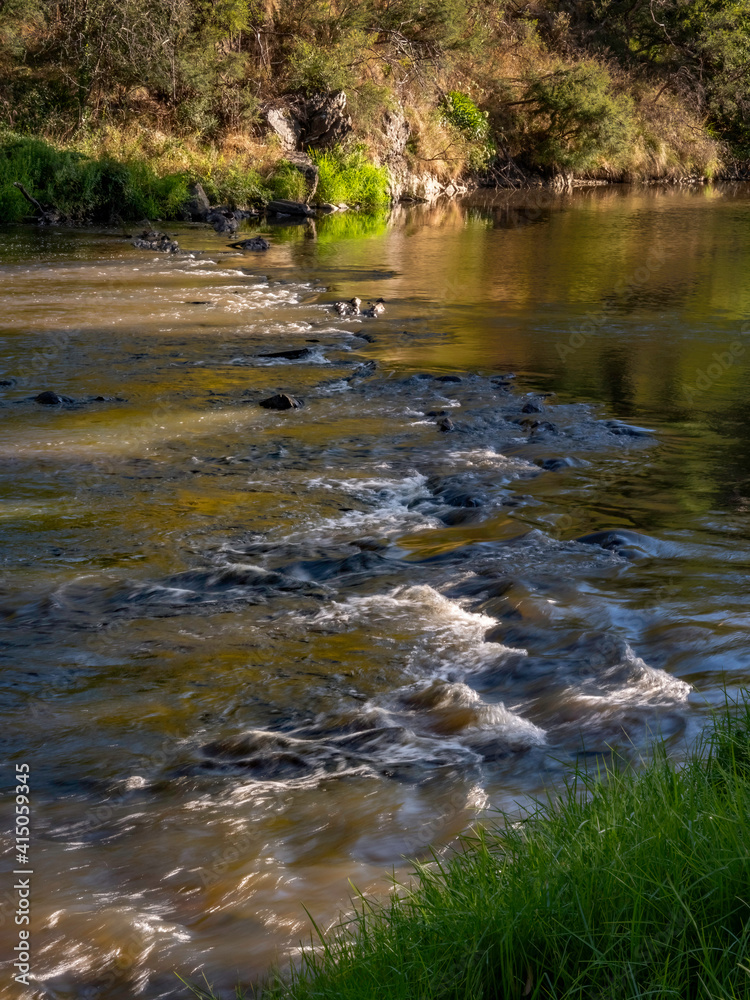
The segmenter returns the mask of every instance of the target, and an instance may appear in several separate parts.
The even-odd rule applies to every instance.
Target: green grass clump
[[[124,218],[160,217],[173,218],[188,195],[188,178],[182,174],[159,176],[146,161],[121,162],[109,157],[93,158],[75,150],[62,150],[43,140],[7,133],[0,140],[0,221],[11,222],[17,221],[34,212],[13,183],[19,181],[45,206],[53,206],[71,221],[108,220],[116,213]]]
[[[67,221],[78,223],[96,221],[111,222],[115,219],[181,219],[181,206],[189,199],[189,185],[192,179],[201,180],[212,203],[245,206],[268,198],[269,191],[258,172],[226,164],[202,174],[186,170],[158,171],[158,159],[134,156],[121,159],[107,154],[93,155],[74,149],[62,149],[44,140],[8,132],[0,134],[0,222],[17,222],[34,211],[13,183],[19,181],[43,206],[56,208]]]
[[[319,179],[316,197],[318,201],[336,204],[345,203],[351,206],[358,206],[367,212],[389,204],[389,176],[386,168],[376,166],[367,159],[363,150],[357,149],[347,153],[338,148],[330,151],[313,153],[312,158],[319,170]]]
[[[302,964],[287,981],[279,977],[264,988],[264,995],[292,1000],[459,1000],[541,998],[601,1000],[735,998],[750,997],[750,708],[746,702],[719,717],[683,767],[674,765],[661,745],[642,769],[610,768],[595,777],[576,770],[559,797],[524,821],[475,836],[453,858],[415,866],[415,883],[380,906],[361,900],[355,916],[303,956]]]
[[[295,165],[283,159],[277,165],[269,180],[269,184],[274,198],[302,202],[307,202],[309,185],[304,175]]]
[[[310,157],[319,169],[319,179],[315,197],[316,202],[343,203],[358,207],[371,213],[389,203],[389,177],[386,168],[375,166],[360,148],[346,153],[338,148],[332,150],[312,152]],[[276,166],[268,182],[274,197],[305,202],[309,197],[309,183],[302,172],[290,162],[282,160]]]

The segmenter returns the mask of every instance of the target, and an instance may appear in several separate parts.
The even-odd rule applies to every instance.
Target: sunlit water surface
[[[384,893],[386,871],[453,839],[489,808],[511,808],[561,781],[566,766],[616,752],[638,754],[657,733],[681,754],[714,704],[749,681],[747,573],[750,556],[750,191],[742,189],[607,191],[401,209],[387,220],[340,217],[272,231],[268,254],[239,254],[209,230],[179,227],[183,256],[143,253],[114,231],[0,230],[1,739],[9,761],[30,764],[33,790],[33,968],[47,998],[185,997],[174,970],[189,978],[200,970],[226,995],[290,953],[310,931],[303,904],[326,926],[347,903],[351,886]],[[326,304],[355,295],[388,302],[379,319],[340,319]],[[0,952],[6,958],[17,940],[9,895],[1,897]],[[301,397],[305,408],[281,413],[260,409],[258,401],[280,390]],[[45,389],[76,401],[49,407],[33,401]],[[264,353],[305,348],[295,360],[263,358]],[[9,796],[2,804],[3,829],[12,827]],[[455,426],[444,434],[435,423],[443,413]],[[18,996],[6,976],[0,996]]]

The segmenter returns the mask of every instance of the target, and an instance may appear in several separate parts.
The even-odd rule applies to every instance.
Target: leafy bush
[[[350,88],[353,82],[352,74],[347,65],[351,60],[342,44],[327,48],[300,38],[295,44],[289,60],[289,88],[307,93],[331,93]]]
[[[269,184],[254,170],[233,166],[213,170],[205,177],[200,178],[209,199],[213,204],[224,204],[230,207],[243,207],[268,200],[271,195]]]
[[[609,74],[595,63],[581,63],[571,68],[559,68],[549,74],[535,78],[528,86],[522,103],[529,106],[532,119],[533,159],[542,166],[560,170],[586,170],[603,159],[614,161],[627,149],[633,125],[633,103],[630,98],[616,95],[612,92]]]
[[[269,185],[275,198],[305,202],[308,194],[308,182],[300,170],[288,161],[281,161],[277,166],[269,179]]]
[[[683,103],[704,119],[715,136],[730,143],[738,154],[750,157],[750,0],[659,0],[656,5],[645,2],[626,3],[619,0],[583,0],[562,0],[559,6],[567,8],[574,32],[586,45],[599,50],[605,49],[630,68],[644,64],[655,79],[661,79],[665,88],[681,96]]]
[[[188,196],[188,182],[184,174],[171,174],[161,177],[144,161],[119,162],[109,157],[94,159],[78,152],[58,149],[45,141],[7,134],[0,141],[0,221],[17,221],[30,213],[30,208],[14,184],[18,180],[44,205],[54,206],[70,219],[79,221],[98,220],[110,221],[116,214],[125,218],[160,217],[175,217]]]
[[[469,96],[459,91],[450,91],[441,102],[440,112],[441,124],[447,126],[452,135],[450,146],[453,153],[459,155],[472,170],[481,170],[486,167],[495,149],[490,137],[488,113],[480,110]]]
[[[482,140],[487,138],[489,128],[487,113],[480,110],[468,95],[457,91],[451,91],[446,96],[443,102],[443,114],[445,119],[470,139]]]
[[[389,176],[386,168],[376,166],[368,160],[363,150],[360,148],[347,153],[339,149],[313,153],[312,158],[319,169],[319,182],[316,196],[319,201],[337,204],[343,202],[352,205],[358,205],[367,212],[389,203]]]

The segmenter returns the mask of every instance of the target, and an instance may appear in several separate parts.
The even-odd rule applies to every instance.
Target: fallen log
[[[40,225],[50,225],[57,224],[60,219],[60,214],[55,208],[47,209],[43,208],[39,201],[32,196],[20,182],[13,182],[15,187],[19,190],[24,197],[37,211],[39,215],[38,221]]]

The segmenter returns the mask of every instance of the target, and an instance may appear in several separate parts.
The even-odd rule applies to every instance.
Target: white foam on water
[[[489,448],[480,448],[475,449],[447,452],[445,459],[455,465],[461,465],[465,467],[482,468],[489,468],[510,474],[527,473],[539,473],[539,468],[532,463],[520,458],[510,457]]]
[[[186,261],[187,266],[191,268],[191,275],[214,277],[226,277],[237,278],[239,273],[235,270],[225,270],[216,268],[212,269],[205,268],[204,264],[211,263],[204,258],[200,260],[194,259]]]
[[[469,737],[472,747],[480,748],[499,743],[508,750],[517,750],[546,745],[546,735],[543,729],[501,703],[490,704],[476,691],[463,682],[434,680],[428,684],[421,683],[398,691],[390,698],[391,712],[402,725],[406,719],[419,731],[436,732],[460,740]]]
[[[254,357],[243,359],[235,359],[229,363],[251,364],[258,367],[266,367],[279,366],[319,364],[330,365],[330,360],[325,356],[320,348],[310,348],[310,355],[299,359]]]
[[[445,597],[427,584],[398,587],[389,594],[350,598],[344,603],[334,602],[315,616],[318,621],[327,620],[353,626],[363,626],[377,633],[377,640],[398,643],[414,638],[405,654],[404,664],[406,672],[419,677],[445,677],[455,681],[457,673],[462,676],[495,664],[510,653],[526,655],[525,651],[494,642],[485,642],[485,633],[497,625],[496,620],[480,613],[467,611],[457,602]]]
[[[602,670],[591,683],[598,691],[582,690],[568,689],[568,693],[580,700],[617,705],[625,705],[643,707],[682,703],[687,700],[692,689],[689,684],[658,668],[651,667],[627,645],[622,660]]]
[[[330,477],[314,477],[307,481],[310,488],[339,488],[361,502],[367,504],[369,509],[346,511],[337,516],[317,519],[305,528],[299,529],[288,538],[297,540],[301,537],[335,541],[339,532],[363,532],[376,529],[381,531],[410,529],[417,530],[441,526],[437,519],[418,510],[410,509],[410,505],[416,501],[430,498],[432,494],[424,487],[428,477],[418,473],[398,479],[386,478],[360,479],[342,479]]]
[[[324,388],[320,388],[318,391],[318,395],[323,396],[352,390],[352,387],[348,381],[343,379],[332,382]]]

